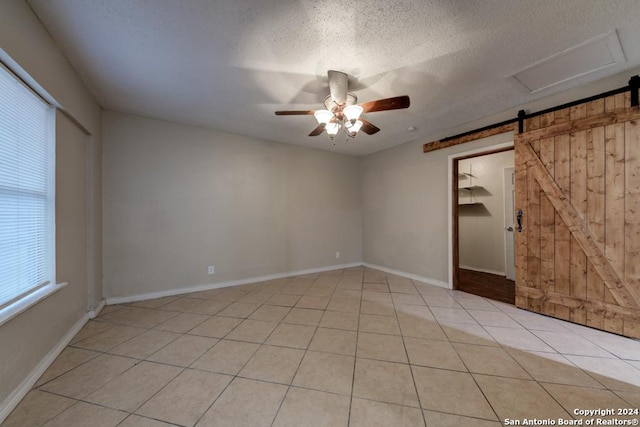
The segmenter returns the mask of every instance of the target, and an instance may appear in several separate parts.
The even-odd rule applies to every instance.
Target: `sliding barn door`
[[[631,337],[640,338],[640,110],[630,107],[630,96],[627,92],[528,119],[524,123],[524,132],[515,135],[516,189],[516,213],[521,210],[522,232],[516,232],[516,305],[521,308]]]

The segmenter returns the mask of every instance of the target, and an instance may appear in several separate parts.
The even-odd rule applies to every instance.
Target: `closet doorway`
[[[514,207],[514,155],[513,146],[502,149],[489,151],[458,157],[453,160],[453,210],[453,285],[455,289],[512,304],[515,302]]]

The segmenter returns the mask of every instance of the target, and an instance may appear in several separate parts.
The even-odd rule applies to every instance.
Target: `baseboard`
[[[347,264],[333,265],[324,267],[278,273],[244,279],[192,286],[185,288],[179,288],[121,297],[108,297],[101,305],[100,310],[104,304],[111,305],[135,302],[189,293],[217,289],[233,286],[248,284],[271,280],[316,273],[362,266],[379,270],[388,273],[449,289],[450,285],[446,282],[414,274],[392,269],[374,264],[361,262]]]
[[[28,375],[22,382],[0,405],[0,423],[1,425],[8,416],[32,388],[40,377],[54,361],[86,323],[89,319],[89,315],[85,314],[79,319],[59,341]]]
[[[122,297],[111,297],[106,299],[106,304],[110,305],[135,302],[175,295],[216,289],[265,281],[309,274],[313,274],[340,269],[350,268],[362,266],[362,262],[328,266],[317,268],[278,273],[250,278],[207,284],[198,285],[185,288],[180,288],[161,291]]]
[[[442,281],[426,277],[389,268],[369,263],[363,262],[362,264],[363,266],[399,276],[426,283],[441,287],[447,289],[451,289],[449,283]]]
[[[104,298],[100,303],[95,309],[88,312],[88,315],[89,319],[93,319],[97,317],[102,309],[103,309],[106,303],[106,301]]]
[[[475,267],[467,266],[460,265],[459,268],[462,269],[480,272],[485,273],[502,276],[506,276],[506,274],[503,270],[503,272],[487,269]]]

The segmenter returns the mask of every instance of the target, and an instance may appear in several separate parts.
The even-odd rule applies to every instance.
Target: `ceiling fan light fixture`
[[[345,107],[343,111],[346,121],[347,120],[352,124],[354,124],[358,119],[362,113],[363,111],[363,107],[359,105],[350,105],[346,107]]]
[[[340,126],[338,123],[334,122],[329,122],[331,123],[326,123],[326,125],[325,129],[327,133],[331,139],[334,139],[339,130]]]
[[[314,137],[320,135],[324,130],[333,142],[341,127],[345,133],[348,139],[356,137],[361,130],[368,135],[376,134],[380,129],[361,116],[365,113],[369,114],[374,112],[404,109],[410,107],[410,100],[408,95],[399,96],[366,102],[361,104],[357,104],[358,98],[354,93],[348,91],[348,76],[343,72],[328,70],[329,82],[329,93],[324,100],[324,109],[318,110],[307,110],[275,111],[276,115],[313,115],[319,124],[307,136]]]
[[[332,120],[334,116],[332,112],[328,110],[319,110],[315,111],[314,116],[318,122],[319,124],[323,124],[326,125]]]
[[[359,120],[356,120],[352,125],[347,128],[345,126],[345,130],[348,136],[352,138],[355,138],[357,134],[363,125],[363,122]]]

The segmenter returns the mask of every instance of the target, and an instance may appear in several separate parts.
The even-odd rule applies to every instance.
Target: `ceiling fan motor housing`
[[[325,98],[324,103],[326,109],[334,113],[335,116],[340,119],[342,118],[342,112],[344,108],[348,106],[357,104],[357,96],[352,93],[347,93],[347,98],[345,104],[339,104],[333,99],[331,95],[329,95]]]

